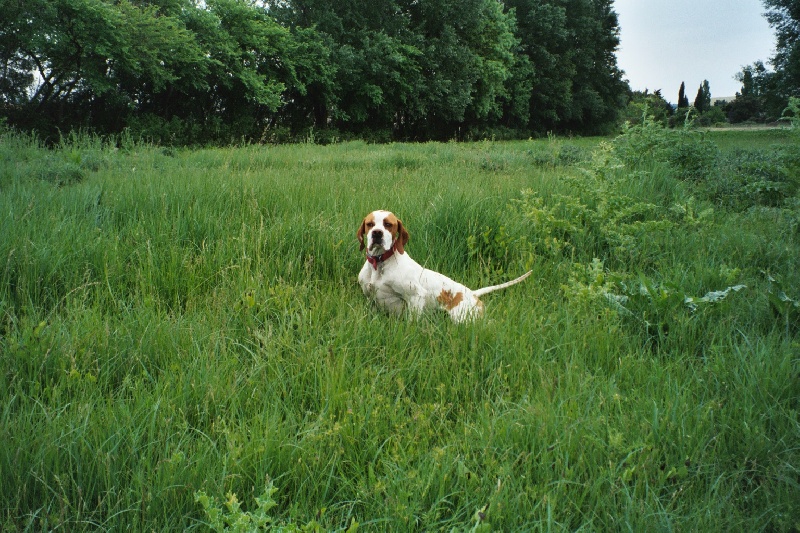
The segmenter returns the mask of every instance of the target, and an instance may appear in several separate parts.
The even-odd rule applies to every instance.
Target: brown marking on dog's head
[[[403,225],[402,221],[396,217],[393,213],[386,211],[374,211],[365,217],[358,229],[356,236],[360,244],[360,250],[363,251],[366,246],[365,237],[377,224],[381,224],[383,229],[390,234],[396,250],[398,253],[403,254],[405,246],[409,240],[410,236],[408,232]]]
[[[357,231],[357,238],[360,244],[360,250],[363,251],[365,247],[364,236],[375,224],[374,219],[374,213],[369,213],[363,220]]]
[[[463,301],[464,295],[462,292],[456,292],[455,296],[451,291],[443,289],[437,298],[437,301],[444,306],[445,309],[449,311],[456,307]]]
[[[385,228],[392,234],[394,245],[395,243],[395,248],[398,253],[403,254],[405,246],[409,240],[410,236],[408,232],[405,228],[401,220],[396,217],[393,213],[389,213],[384,219],[383,223]]]

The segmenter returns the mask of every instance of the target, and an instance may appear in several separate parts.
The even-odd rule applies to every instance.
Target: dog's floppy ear
[[[364,234],[366,231],[366,217],[362,222],[357,231],[356,236],[360,244],[359,251],[363,251],[365,247],[364,240]]]
[[[404,252],[404,246],[408,243],[410,236],[408,232],[405,228],[401,220],[397,219],[397,227],[398,234],[395,243],[395,250],[401,254],[405,253]]]

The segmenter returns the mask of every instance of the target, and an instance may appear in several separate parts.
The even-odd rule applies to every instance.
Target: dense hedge
[[[12,125],[56,138],[59,131],[86,129],[102,133],[129,132],[160,143],[197,144],[245,140],[275,142],[310,138],[321,141],[356,137],[376,141],[525,136],[552,131],[602,133],[614,125],[627,88],[613,54],[618,44],[618,21],[610,0],[376,0],[300,0],[278,1],[232,0],[121,0],[0,0],[6,31],[0,32],[0,115]]]

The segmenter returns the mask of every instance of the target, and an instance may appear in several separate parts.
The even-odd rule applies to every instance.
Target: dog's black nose
[[[374,241],[381,241],[383,236],[383,232],[379,230],[376,230],[372,232],[372,237]]]

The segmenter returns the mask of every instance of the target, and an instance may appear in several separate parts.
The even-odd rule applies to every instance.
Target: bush
[[[718,205],[737,210],[743,210],[756,205],[779,207],[788,198],[792,197],[797,191],[799,185],[796,171],[800,166],[800,159],[797,154],[790,150],[761,151],[737,150],[732,153],[719,159],[713,178],[706,181],[701,189],[709,199]]]
[[[695,120],[695,124],[699,126],[709,127],[718,124],[727,122],[727,118],[725,114],[719,106],[713,106],[703,113]]]
[[[613,140],[614,153],[624,164],[635,169],[646,163],[658,162],[667,164],[677,179],[696,181],[707,177],[712,173],[718,154],[717,146],[701,133],[691,129],[688,115],[684,127],[678,130],[671,130],[647,116],[641,125],[625,126],[622,134]]]
[[[719,152],[715,144],[706,138],[703,134],[685,128],[667,137],[667,142],[662,149],[662,156],[670,165],[679,179],[684,180],[698,181],[706,178],[713,174],[715,165]]]

